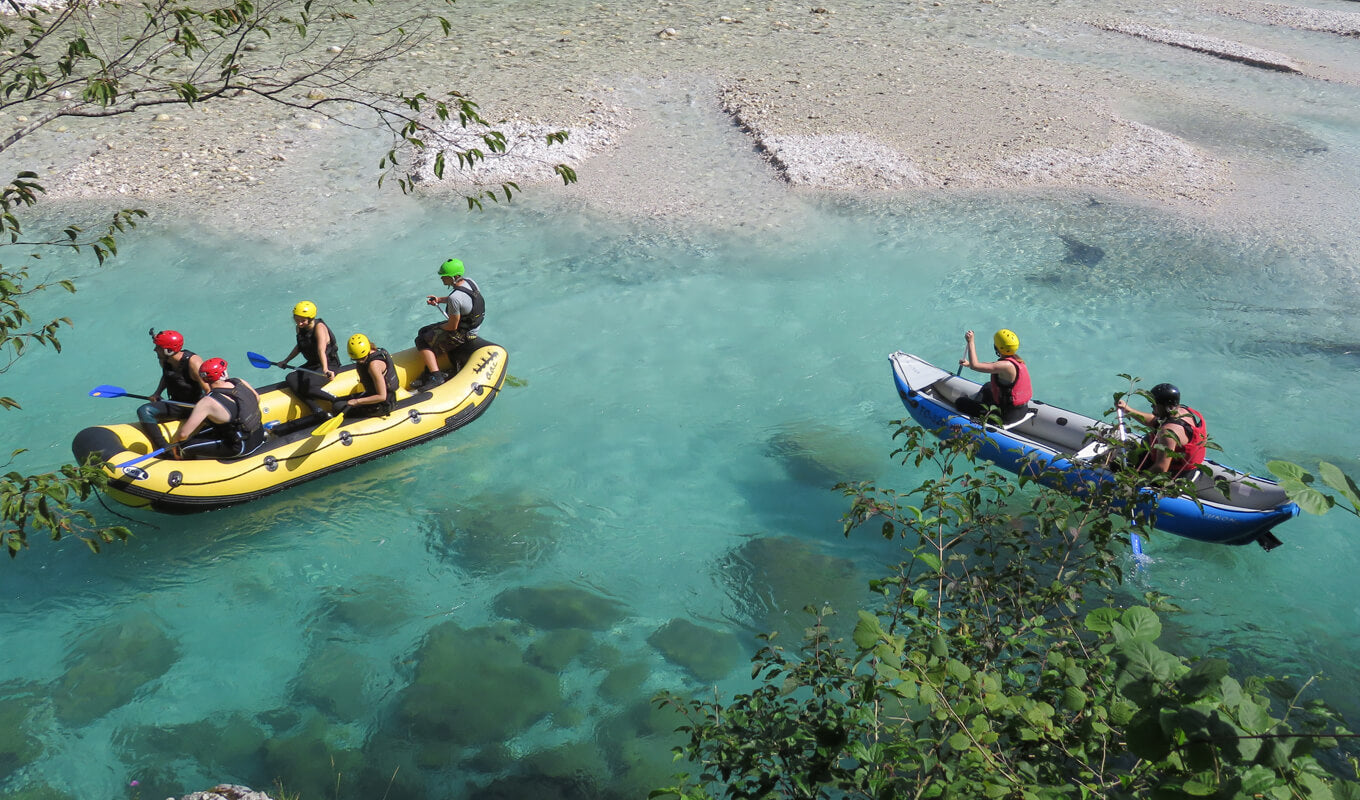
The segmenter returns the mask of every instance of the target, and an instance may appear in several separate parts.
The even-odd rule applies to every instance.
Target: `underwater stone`
[[[568,628],[549,632],[531,644],[526,651],[526,661],[554,673],[560,672],[573,660],[580,656],[591,644],[593,637],[591,632],[576,628]]]
[[[414,680],[401,694],[397,703],[399,724],[418,737],[463,745],[482,745],[504,741],[560,708],[563,702],[557,677],[535,666],[525,665],[523,652],[511,636],[512,627],[504,625],[466,630],[451,621],[432,628],[416,657],[418,662]]]
[[[288,794],[303,797],[334,797],[336,781],[355,774],[364,761],[353,740],[352,729],[345,726],[333,726],[314,711],[306,717],[300,730],[295,733],[274,738],[267,742],[265,748],[265,766],[269,775],[280,776],[282,789]]]
[[[36,699],[30,695],[23,697],[12,697],[0,700],[0,783],[24,766],[34,761],[43,753],[42,743],[28,732],[27,719]]]
[[[44,784],[30,786],[20,789],[4,793],[5,800],[75,800],[73,796]]]
[[[617,702],[634,697],[650,674],[650,668],[646,663],[639,661],[619,665],[610,670],[606,676],[601,682],[599,689],[599,694],[603,699],[613,702]]]
[[[543,512],[546,503],[518,495],[508,497],[480,495],[467,502],[466,506],[443,514],[431,523],[426,536],[427,548],[434,554],[473,575],[498,574],[513,568],[531,566],[557,550],[559,520]]]
[[[702,681],[716,681],[728,676],[744,659],[745,654],[737,637],[732,633],[703,627],[684,619],[674,619],[648,637],[648,642],[658,649],[667,660],[686,669]]]
[[[160,624],[148,614],[140,614],[130,618],[112,622],[79,639],[66,660],[68,669],[51,689],[56,715],[64,723],[73,727],[82,726],[129,702],[142,686],[166,673],[178,659],[177,645],[161,628]]]
[[[414,604],[409,594],[399,587],[386,582],[380,584],[375,582],[352,588],[336,588],[327,593],[330,604],[325,613],[329,619],[348,626],[358,633],[369,635],[385,635],[391,633],[393,629],[414,616],[412,609]]]
[[[1068,235],[1059,234],[1059,238],[1065,245],[1067,252],[1061,262],[1078,266],[1093,267],[1100,263],[1105,257],[1105,251],[1100,247],[1088,244]]]
[[[610,755],[614,766],[615,786],[624,797],[644,797],[656,787],[668,785],[677,768],[673,755],[673,748],[684,744],[688,739],[676,729],[687,723],[685,717],[672,707],[660,707],[647,700],[637,700],[624,711],[601,722],[598,728],[598,739],[601,749]]]
[[[789,647],[801,640],[805,629],[813,624],[813,618],[802,610],[807,606],[830,605],[839,610],[841,625],[852,626],[855,615],[847,612],[857,609],[867,592],[866,583],[849,560],[830,556],[818,551],[807,541],[790,537],[761,537],[751,539],[719,562],[719,580],[726,584],[735,603],[760,630],[776,632]]]
[[[293,685],[293,694],[298,699],[313,706],[331,718],[341,721],[357,721],[367,717],[373,709],[364,692],[368,671],[364,658],[353,648],[329,641],[308,658]]]
[[[494,605],[495,612],[504,617],[521,620],[541,629],[582,628],[592,630],[605,630],[627,615],[621,603],[575,587],[559,585],[550,587],[524,587],[507,590],[496,597]]]
[[[879,452],[865,446],[855,437],[842,430],[815,425],[797,429],[785,429],[769,437],[764,450],[765,455],[779,460],[791,479],[804,485],[829,490],[839,483],[873,479],[882,471],[882,458],[870,458],[868,454]]]
[[[115,741],[133,763],[156,765],[164,761],[164,754],[172,752],[196,761],[207,774],[249,775],[259,771],[267,732],[248,717],[238,713],[223,719],[204,719],[172,726],[145,725],[117,735]],[[138,769],[141,785],[149,791],[153,783],[147,779],[147,769]]]

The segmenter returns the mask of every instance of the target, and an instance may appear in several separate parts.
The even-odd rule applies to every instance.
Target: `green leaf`
[[[1105,607],[1097,609],[1087,614],[1084,624],[1087,630],[1096,633],[1109,633],[1112,629],[1114,623],[1119,617],[1121,612],[1117,609]]]
[[[1316,515],[1323,515],[1332,508],[1335,502],[1333,498],[1309,487],[1293,488],[1286,486],[1286,492],[1290,499],[1297,504],[1305,512]]]
[[[1182,790],[1187,794],[1194,796],[1210,796],[1217,792],[1218,788],[1214,774],[1210,771],[1205,771],[1182,783]]]
[[[1354,507],[1360,509],[1360,490],[1347,474],[1343,472],[1337,467],[1327,462],[1319,462],[1319,475],[1324,483],[1341,493]]]
[[[1113,629],[1116,641],[1121,641],[1127,639],[1140,639],[1148,641],[1154,641],[1161,636],[1161,623],[1155,612],[1148,608],[1141,606],[1134,606],[1125,611]]]
[[[1291,462],[1280,460],[1274,460],[1267,462],[1267,469],[1277,478],[1281,480],[1293,480],[1304,481],[1309,474],[1302,466]]]
[[[1271,718],[1266,707],[1248,699],[1244,699],[1237,710],[1237,722],[1247,732],[1251,734],[1264,734],[1274,725],[1275,720]]]
[[[1163,651],[1149,640],[1139,638],[1125,641],[1119,645],[1118,651],[1123,657],[1125,670],[1133,678],[1150,678],[1163,684],[1170,681],[1179,662],[1175,657]]]
[[[853,639],[856,645],[862,650],[870,649],[886,636],[878,617],[861,609],[858,613],[858,620],[853,633]]]
[[[1198,699],[1219,688],[1222,678],[1226,677],[1229,671],[1229,665],[1226,660],[1214,658],[1208,658],[1195,663],[1191,670],[1177,681],[1178,689],[1192,699]]]

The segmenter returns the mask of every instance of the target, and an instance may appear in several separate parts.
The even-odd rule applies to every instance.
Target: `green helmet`
[[[459,278],[463,276],[464,272],[464,266],[460,259],[449,259],[442,264],[438,272],[441,277],[448,277]]]

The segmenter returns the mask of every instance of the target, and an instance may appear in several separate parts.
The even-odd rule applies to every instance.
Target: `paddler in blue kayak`
[[[1119,410],[1138,419],[1152,429],[1144,439],[1144,451],[1138,460],[1140,470],[1159,473],[1169,473],[1180,476],[1191,472],[1204,461],[1207,449],[1207,425],[1202,415],[1192,408],[1182,405],[1180,390],[1175,385],[1164,383],[1154,386],[1149,392],[1153,405],[1152,413],[1133,409],[1121,397],[1116,404]]]
[[[1027,365],[1018,355],[1019,337],[1010,329],[1001,329],[994,334],[993,342],[997,360],[992,362],[980,362],[976,354],[973,330],[965,332],[967,356],[959,361],[960,366],[966,366],[975,371],[989,374],[991,378],[978,393],[970,397],[961,397],[954,403],[958,411],[976,419],[999,414],[1004,425],[1020,420],[1030,411],[1028,404],[1033,395]]]

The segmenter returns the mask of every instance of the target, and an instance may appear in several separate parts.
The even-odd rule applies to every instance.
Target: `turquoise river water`
[[[40,541],[0,571],[0,794],[33,797],[168,797],[227,781],[324,797],[641,797],[668,779],[674,722],[650,708],[657,690],[739,691],[759,632],[799,633],[803,605],[828,601],[849,612],[896,545],[840,532],[837,480],[869,480],[909,489],[923,476],[891,462],[890,421],[904,416],[886,356],[900,348],[952,366],[967,330],[1015,329],[1043,400],[1090,412],[1108,407],[1122,372],[1179,384],[1187,402],[1204,412],[1225,462],[1261,472],[1270,458],[1333,463],[1360,475],[1354,398],[1360,395],[1360,300],[1352,264],[1325,252],[1210,234],[1149,211],[1081,197],[957,197],[856,202],[811,197],[775,210],[736,204],[721,232],[598,217],[535,199],[477,214],[431,202],[373,214],[322,244],[279,247],[159,223],[130,237],[109,266],[45,259],[42,268],[77,275],[80,293],[35,299],[34,317],[72,316],[61,355],[36,351],[5,372],[5,391],[25,406],[6,413],[0,444],[22,470],[55,469],[80,427],[132,417],[137,400],[91,400],[86,392],[101,382],[149,393],[157,380],[147,327],[180,329],[193,351],[227,358],[233,374],[263,385],[283,375],[249,367],[248,349],[280,357],[291,347],[290,307],[307,298],[343,338],[360,330],[385,347],[401,349],[432,315],[422,302],[444,257],[460,256],[489,299],[484,335],[508,348],[513,381],[480,420],[445,438],[235,509],[179,518],[130,511],[135,537],[92,556],[78,540]],[[1285,545],[1270,553],[1156,536],[1128,591],[1162,591],[1186,610],[1171,624],[1172,647],[1227,657],[1242,671],[1318,679],[1315,693],[1359,721],[1356,571],[1360,568],[1360,524],[1339,514],[1297,519],[1276,530]],[[1299,121],[1343,163],[1360,149],[1360,120]],[[1103,257],[1072,258],[1062,236],[1102,249]],[[763,230],[773,212],[780,235],[748,236],[732,216]],[[118,518],[92,502],[101,522]]]
[[[649,713],[648,698],[659,689],[739,688],[760,630],[798,631],[797,609],[810,602],[857,603],[864,580],[895,549],[868,536],[841,538],[836,480],[870,479],[905,488],[919,477],[890,461],[889,421],[903,416],[885,356],[899,347],[948,364],[961,350],[963,329],[1015,328],[1044,399],[1081,410],[1106,407],[1123,371],[1175,383],[1206,416],[1228,462],[1260,471],[1269,458],[1332,461],[1356,473],[1359,444],[1345,399],[1360,391],[1356,293],[1339,265],[1291,259],[1178,231],[1169,221],[1108,204],[970,200],[911,205],[810,204],[797,242],[760,243],[719,235],[703,241],[525,206],[478,215],[435,209],[397,233],[365,233],[290,254],[163,228],[133,238],[111,266],[84,270],[62,355],[34,354],[11,369],[7,386],[26,406],[4,432],[4,447],[30,447],[25,464],[59,465],[77,428],[132,415],[136,401],[87,398],[99,382],[148,393],[156,382],[146,327],[177,327],[197,352],[221,355],[256,385],[282,376],[248,367],[247,349],[282,357],[290,345],[289,309],[306,297],[343,336],[360,329],[381,344],[400,348],[430,313],[421,302],[444,255],[459,253],[490,298],[485,335],[507,346],[515,378],[482,419],[448,437],[237,509],[179,518],[135,512],[135,539],[91,556],[79,541],[35,542],[0,578],[4,736],[15,737],[0,785],[15,791],[44,784],[75,796],[164,796],[228,781],[303,789],[308,795],[390,796],[516,796],[525,786],[592,787],[584,796],[635,796],[668,774],[669,722]],[[1185,649],[1225,654],[1243,669],[1321,678],[1319,694],[1354,716],[1357,523],[1336,515],[1295,520],[1277,531],[1286,544],[1270,554],[1157,536],[1130,591],[1161,590],[1187,609],[1175,623]],[[1106,250],[1098,264],[1068,264],[1060,232]]]

